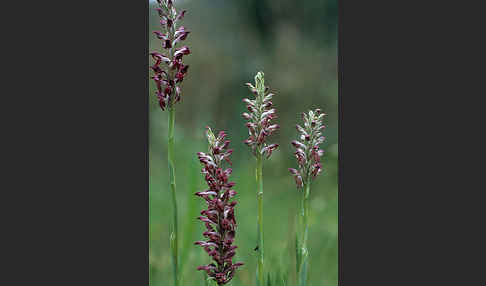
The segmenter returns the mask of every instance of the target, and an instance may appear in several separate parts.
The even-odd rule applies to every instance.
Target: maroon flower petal
[[[190,53],[190,51],[188,47],[186,46],[184,46],[174,52],[174,56],[177,60],[178,59],[182,58],[183,55],[189,55]]]
[[[183,10],[177,15],[176,20],[182,20],[184,18],[186,11],[187,10]]]

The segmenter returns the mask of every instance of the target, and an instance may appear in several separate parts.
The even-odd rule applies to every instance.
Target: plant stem
[[[257,190],[258,212],[257,216],[258,234],[258,243],[257,241],[258,249],[258,254],[259,254],[257,266],[258,284],[260,286],[264,286],[264,272],[263,268],[264,258],[264,249],[263,226],[263,173],[262,168],[263,170],[263,165],[262,154],[259,152],[257,152],[256,180],[257,184]]]
[[[308,237],[308,228],[309,206],[310,180],[305,183],[304,190],[302,193],[302,208],[301,212],[303,225],[303,235],[301,249],[300,251],[301,255],[301,260],[299,268],[299,286],[305,286],[307,281],[307,277],[308,259],[309,253],[307,245]]]
[[[174,159],[174,134],[175,112],[175,107],[169,107],[168,130],[168,164],[169,170],[170,190],[172,195],[173,213],[173,224],[171,236],[171,242],[174,276],[174,285],[178,286],[178,224],[177,213],[176,190],[175,170]]]
[[[309,206],[309,200],[310,186],[310,182],[308,182],[305,187],[305,191],[303,195],[303,217],[304,229],[303,248],[307,250],[308,230],[308,226]]]

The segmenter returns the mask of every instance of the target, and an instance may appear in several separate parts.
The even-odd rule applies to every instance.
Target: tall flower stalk
[[[184,26],[178,26],[179,21],[183,20],[186,10],[182,10],[179,14],[173,4],[174,0],[157,0],[158,6],[156,9],[160,18],[160,24],[163,31],[154,31],[155,36],[162,42],[162,47],[165,51],[164,53],[152,52],[150,54],[155,62],[151,67],[154,73],[152,78],[155,82],[157,88],[156,95],[161,109],[164,110],[168,109],[168,162],[170,186],[170,191],[172,196],[173,212],[173,220],[170,241],[173,264],[174,285],[178,286],[179,280],[178,241],[179,241],[177,211],[176,188],[174,152],[175,103],[180,102],[182,97],[181,88],[181,84],[187,73],[188,65],[184,65],[182,61],[183,56],[190,54],[190,49],[186,46],[177,48],[178,44],[185,40],[189,33]]]
[[[238,246],[233,245],[237,225],[235,219],[234,208],[237,202],[230,200],[236,195],[236,191],[232,189],[236,183],[229,181],[229,177],[232,172],[232,168],[224,169],[223,166],[224,161],[231,164],[229,157],[232,153],[231,149],[227,149],[231,141],[225,140],[226,135],[224,131],[220,132],[217,138],[208,126],[206,133],[209,144],[209,149],[208,153],[199,152],[197,155],[199,160],[204,166],[202,170],[209,189],[201,192],[197,192],[196,195],[203,198],[207,204],[207,209],[203,210],[200,217],[197,218],[204,222],[207,230],[202,234],[208,239],[205,241],[198,241],[194,244],[202,246],[207,253],[211,256],[214,262],[204,266],[200,266],[196,269],[206,271],[207,275],[219,285],[224,285],[231,281],[234,276],[236,269],[244,264],[240,262],[232,264],[232,259],[235,254],[235,250]]]
[[[279,125],[275,124],[271,124],[271,120],[277,117],[271,100],[274,94],[268,92],[269,88],[264,85],[264,73],[259,71],[255,77],[255,87],[250,83],[246,84],[255,97],[254,99],[242,99],[247,105],[248,112],[242,114],[243,118],[249,121],[246,124],[249,131],[249,138],[243,142],[250,147],[253,154],[256,158],[256,168],[257,200],[258,207],[257,216],[257,234],[258,232],[257,243],[258,258],[257,265],[257,285],[264,286],[264,238],[263,215],[263,160],[270,157],[273,151],[278,148],[278,144],[267,144],[266,139],[274,132],[279,129]]]
[[[293,168],[289,168],[290,173],[293,175],[298,189],[302,190],[301,213],[303,228],[303,234],[300,238],[300,243],[297,241],[297,267],[299,286],[305,286],[307,282],[307,274],[309,254],[307,243],[308,243],[309,196],[312,181],[322,172],[322,166],[320,158],[325,152],[319,146],[325,139],[320,131],[326,127],[322,124],[322,120],[325,115],[320,109],[306,113],[302,113],[302,118],[304,122],[304,126],[296,125],[297,130],[300,134],[300,141],[295,140],[290,143],[296,148],[295,154],[298,164],[298,170]]]

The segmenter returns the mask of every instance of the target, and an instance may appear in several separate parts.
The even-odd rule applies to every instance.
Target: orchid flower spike
[[[264,73],[259,71],[255,77],[255,87],[250,83],[246,84],[254,96],[254,99],[244,98],[243,100],[247,105],[248,112],[243,113],[242,117],[248,121],[246,125],[249,131],[249,138],[243,142],[250,147],[255,157],[259,153],[269,158],[274,150],[278,149],[278,144],[267,144],[266,139],[281,127],[277,124],[272,124],[271,121],[277,117],[275,108],[273,108],[272,97],[275,95],[269,92],[269,88],[264,85]]]
[[[291,143],[296,150],[294,154],[297,159],[298,165],[299,166],[298,170],[293,168],[289,168],[290,173],[293,175],[298,188],[302,188],[304,184],[309,183],[319,175],[322,171],[322,166],[320,158],[323,156],[324,152],[319,146],[325,139],[320,131],[326,127],[321,123],[325,115],[320,109],[316,109],[307,113],[302,113],[302,118],[304,122],[304,126],[296,125],[296,128],[300,134],[300,141],[296,140],[292,141]]]
[[[155,75],[151,77],[155,82],[157,90],[156,95],[161,109],[171,108],[173,105],[181,100],[181,84],[186,75],[189,67],[182,62],[183,56],[191,54],[190,50],[186,45],[177,49],[178,44],[185,40],[190,32],[183,26],[178,25],[180,21],[184,18],[186,11],[177,12],[172,0],[157,0],[158,4],[158,8],[156,8],[160,18],[160,23],[162,30],[153,32],[159,40],[161,40],[162,47],[165,51],[164,53],[152,52],[150,54],[155,62],[151,67]]]
[[[207,265],[200,266],[196,269],[205,271],[211,279],[215,280],[218,285],[224,285],[231,281],[237,268],[243,265],[241,262],[233,263],[232,258],[234,257],[237,246],[233,245],[237,226],[235,218],[234,209],[237,202],[231,200],[237,193],[233,188],[236,183],[229,181],[229,177],[232,172],[231,168],[223,169],[224,162],[231,164],[229,157],[232,153],[232,149],[227,149],[231,141],[225,140],[226,134],[223,130],[216,137],[208,126],[206,134],[209,143],[209,149],[208,153],[199,152],[197,155],[199,160],[203,166],[202,172],[209,189],[196,193],[196,195],[203,198],[207,204],[207,209],[203,210],[198,219],[205,223],[206,230],[203,234],[206,240],[194,242],[196,245],[200,245],[208,254],[212,258],[213,262]]]

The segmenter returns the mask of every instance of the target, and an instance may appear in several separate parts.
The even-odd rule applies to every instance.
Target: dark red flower
[[[168,39],[167,35],[162,33],[158,31],[154,31],[154,33],[158,39],[164,40]]]
[[[177,29],[178,30],[174,33],[174,37],[175,39],[173,43],[176,44],[177,42],[186,40],[187,37],[190,32],[190,31],[185,30],[185,28],[186,27],[182,26],[181,27]]]
[[[184,18],[186,11],[187,10],[182,10],[178,15],[176,18],[176,20],[182,20]]]
[[[178,22],[182,20],[186,11],[184,10],[178,13],[173,5],[173,1],[169,0],[157,0],[158,6],[156,9],[159,15],[161,27],[165,31],[154,31],[154,33],[159,40],[161,40],[161,45],[163,49],[167,50],[167,55],[156,52],[149,53],[155,61],[154,65],[150,66],[154,73],[152,78],[155,82],[157,87],[156,95],[159,101],[159,104],[162,110],[172,107],[176,103],[181,101],[181,95],[180,84],[187,74],[188,66],[182,63],[182,57],[191,53],[187,45],[177,49],[176,45],[180,42],[185,40],[190,32],[186,30],[184,26],[177,27]],[[168,70],[178,70],[175,73]],[[167,66],[161,64],[163,61]]]
[[[181,59],[183,55],[187,55],[190,54],[190,51],[188,47],[187,46],[183,46],[174,53],[174,57],[177,59]]]
[[[195,194],[205,200],[208,207],[202,211],[198,219],[204,222],[207,230],[202,235],[207,239],[203,241],[196,241],[195,244],[201,246],[215,262],[196,268],[204,271],[220,285],[226,285],[233,277],[237,268],[244,264],[240,262],[233,264],[232,259],[234,257],[237,246],[233,245],[237,226],[234,213],[234,208],[237,202],[229,200],[236,195],[236,191],[232,189],[236,183],[229,181],[229,177],[232,172],[232,168],[223,169],[223,160],[228,161],[233,150],[227,148],[229,145],[230,141],[224,140],[226,136],[225,132],[220,132],[217,138],[212,132],[208,126],[206,134],[209,144],[209,154],[201,152],[197,153],[198,158],[203,166],[202,173],[205,177],[209,189]]]
[[[183,65],[180,69],[179,71],[183,74],[186,74],[188,70],[189,66],[187,65]]]
[[[173,24],[173,20],[169,18],[167,18],[166,22],[167,28],[171,28]]]
[[[183,78],[184,78],[184,74],[180,72],[178,72],[175,77],[175,82],[182,82]]]
[[[167,39],[163,40],[162,48],[163,47],[165,49],[170,49],[172,46],[172,44],[169,39]]]

